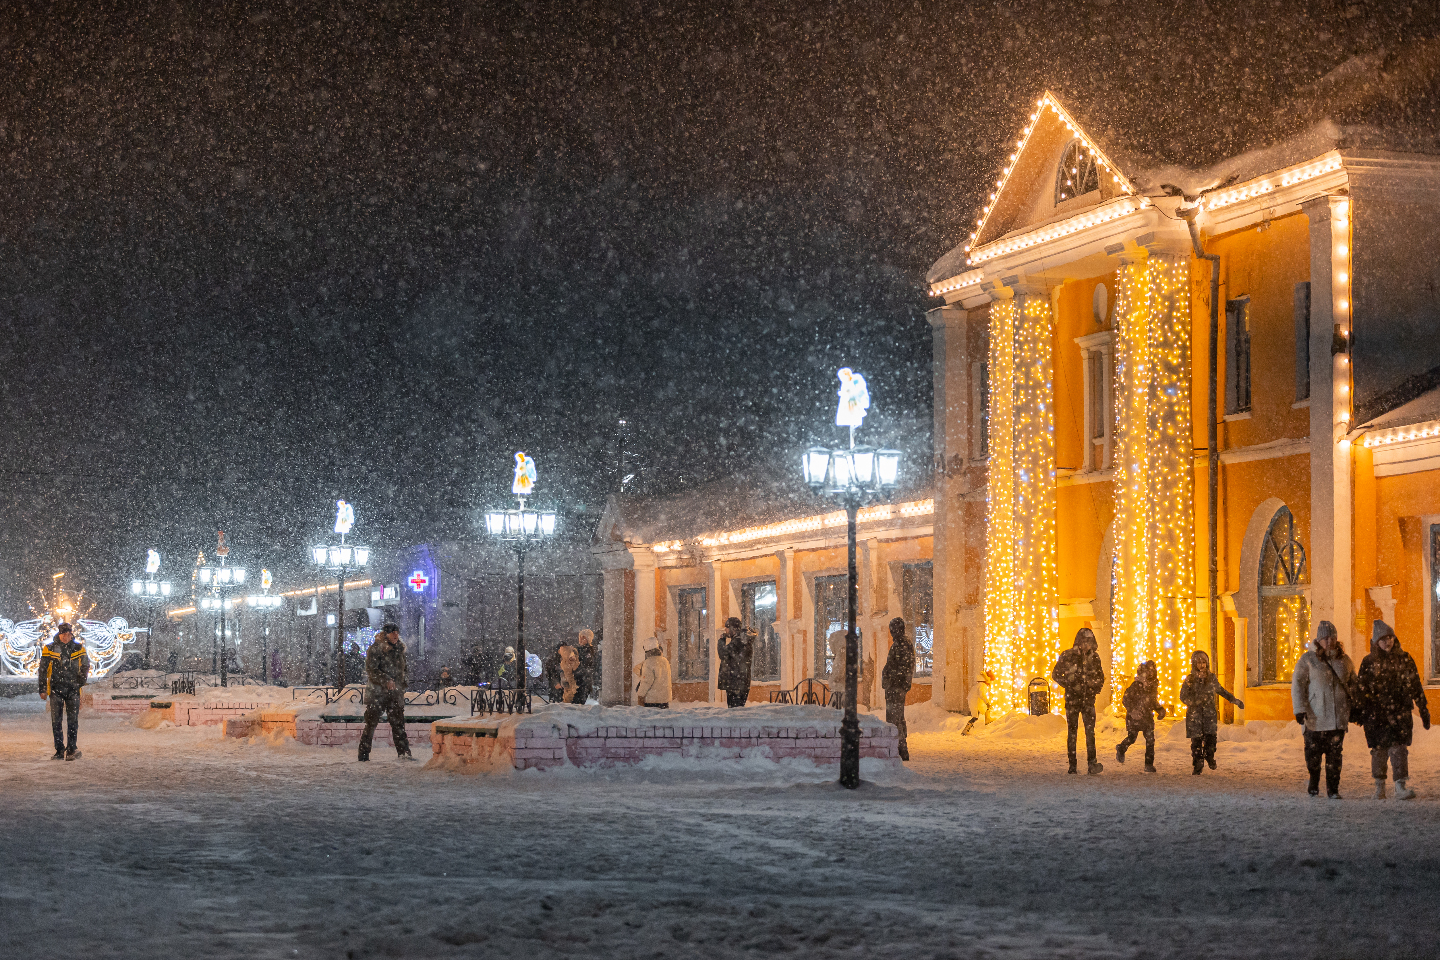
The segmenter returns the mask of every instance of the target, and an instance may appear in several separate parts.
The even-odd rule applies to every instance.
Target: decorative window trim
[[[1102,331],[1074,339],[1082,354],[1083,409],[1084,415],[1083,439],[1084,461],[1079,474],[1107,473],[1111,470],[1114,438],[1114,331]],[[1103,394],[1098,405],[1092,395],[1095,379],[1091,374],[1091,363],[1101,364],[1099,381],[1102,385]],[[1095,447],[1102,447],[1100,465],[1095,466]],[[1097,425],[1094,420],[1098,415],[1103,423]]]
[[[1060,161],[1056,169],[1055,189],[1053,195],[1055,207],[1067,202],[1099,190],[1099,171],[1094,154],[1089,151],[1085,143],[1078,137],[1069,142],[1062,152]]]
[[[1433,586],[1435,573],[1432,559],[1433,541],[1440,527],[1440,514],[1431,514],[1419,517],[1422,531],[1422,548],[1421,552],[1424,638],[1422,660],[1420,664],[1423,684],[1427,687],[1440,687],[1440,666],[1434,655],[1435,645],[1435,633],[1436,599]]]

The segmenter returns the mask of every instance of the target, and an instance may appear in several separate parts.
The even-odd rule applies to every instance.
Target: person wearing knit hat
[[[1077,774],[1077,740],[1079,723],[1083,720],[1087,750],[1087,773],[1093,775],[1102,772],[1105,767],[1097,760],[1095,733],[1096,714],[1094,700],[1104,685],[1103,665],[1097,651],[1097,644],[1093,631],[1088,627],[1081,627],[1071,647],[1061,653],[1052,671],[1051,680],[1064,689],[1067,733],[1068,773]]]
[[[663,654],[660,642],[653,636],[643,641],[644,660],[641,668],[639,681],[636,688],[637,703],[641,706],[668,709],[671,693],[671,669],[668,661]]]
[[[1240,709],[1244,709],[1244,703],[1222,687],[1210,667],[1209,655],[1197,649],[1191,656],[1192,669],[1181,685],[1180,700],[1186,707],[1186,735],[1191,740],[1192,774],[1199,775],[1207,764],[1211,770],[1217,769],[1215,754],[1218,729],[1218,697],[1223,697]]]
[[[1327,797],[1340,800],[1338,789],[1341,775],[1343,743],[1350,716],[1349,687],[1355,676],[1353,664],[1340,645],[1335,627],[1328,620],[1318,623],[1316,638],[1297,662],[1292,674],[1292,706],[1297,723],[1304,727],[1304,754],[1309,775],[1308,794],[1318,796],[1322,756],[1324,760]]]
[[[54,639],[43,647],[38,672],[39,696],[48,702],[51,714],[55,753],[52,759],[73,761],[82,755],[77,747],[80,692],[88,679],[90,661],[83,645],[74,639],[73,631],[70,623],[60,623]],[[68,740],[62,738],[62,728]]]
[[[1412,656],[1402,649],[1393,629],[1383,621],[1377,619],[1373,625],[1371,651],[1362,661],[1358,674],[1358,686],[1363,707],[1362,723],[1372,760],[1372,776],[1376,784],[1375,799],[1384,799],[1387,771],[1393,774],[1395,799],[1412,800],[1416,793],[1408,787],[1408,750],[1413,738],[1412,706],[1418,709],[1424,729],[1430,729],[1430,714],[1423,684]]]

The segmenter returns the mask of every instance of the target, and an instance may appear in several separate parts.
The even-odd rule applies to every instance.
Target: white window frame
[[[1084,421],[1083,436],[1084,462],[1080,473],[1109,472],[1112,463],[1114,423],[1114,331],[1103,331],[1074,339],[1082,354],[1082,379],[1084,391],[1083,403]],[[1096,404],[1092,395],[1093,388],[1092,364],[1099,364],[1101,368],[1100,380],[1103,392],[1098,405],[1103,423],[1097,425],[1094,421]],[[1094,450],[1101,447],[1100,466],[1096,466]]]
[[[1421,665],[1423,685],[1430,688],[1440,687],[1440,677],[1435,676],[1438,666],[1433,659],[1433,634],[1432,617],[1434,616],[1436,599],[1432,586],[1432,577],[1434,573],[1432,568],[1431,549],[1432,527],[1440,526],[1440,514],[1431,514],[1420,517],[1422,536],[1422,548],[1421,553],[1422,567],[1423,621],[1423,661]]]

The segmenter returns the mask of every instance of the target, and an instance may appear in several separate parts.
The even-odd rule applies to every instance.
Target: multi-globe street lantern
[[[153,632],[155,608],[159,605],[169,601],[173,587],[170,582],[156,579],[160,564],[160,556],[156,550],[150,549],[147,554],[147,561],[144,579],[131,580],[131,593],[134,598],[145,606],[147,611],[147,624],[144,657],[144,669],[150,669],[152,665],[152,651],[151,636]]]
[[[262,648],[260,661],[261,665],[260,679],[267,684],[270,680],[268,659],[269,655],[268,639],[269,635],[269,613],[283,605],[283,597],[269,594],[273,582],[269,569],[261,568],[261,585],[262,593],[246,597],[246,604],[261,611],[261,636]]]
[[[529,673],[524,630],[524,587],[525,553],[530,546],[551,536],[556,532],[557,514],[552,511],[539,511],[527,508],[526,502],[533,491],[537,474],[534,460],[522,452],[516,452],[512,490],[519,508],[487,511],[484,516],[487,533],[512,546],[517,556],[517,627],[516,660],[517,668],[516,709],[529,711],[528,677]]]
[[[345,685],[344,638],[345,588],[347,576],[351,570],[362,570],[369,564],[370,548],[346,543],[347,538],[355,522],[354,507],[345,500],[337,500],[334,532],[339,535],[339,542],[310,547],[310,559],[313,564],[336,575],[338,584],[336,631],[336,689],[343,689]]]
[[[228,562],[229,549],[224,532],[219,531],[216,553],[217,563],[202,565],[197,568],[198,581],[202,589],[209,589],[210,595],[200,599],[200,609],[213,611],[217,621],[218,670],[222,687],[228,686],[228,642],[225,636],[226,623],[225,610],[233,603],[228,599],[232,591],[243,586],[248,572],[242,567],[230,566]],[[212,652],[212,670],[215,658]]]
[[[811,447],[802,454],[802,475],[811,489],[841,503],[847,514],[848,578],[847,627],[845,642],[845,671],[844,716],[841,726],[840,785],[852,789],[859,786],[860,733],[858,717],[858,670],[856,529],[858,511],[864,505],[887,496],[898,486],[901,451],[855,446],[855,432],[861,425],[870,405],[865,378],[844,367],[837,374],[840,384],[836,425],[849,427],[849,446],[845,448]]]

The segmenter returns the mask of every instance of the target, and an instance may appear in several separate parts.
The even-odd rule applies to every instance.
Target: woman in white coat
[[[644,658],[640,671],[640,678],[636,689],[637,703],[642,706],[667,709],[671,698],[671,670],[669,662],[663,655],[659,641],[651,636],[643,642]]]

